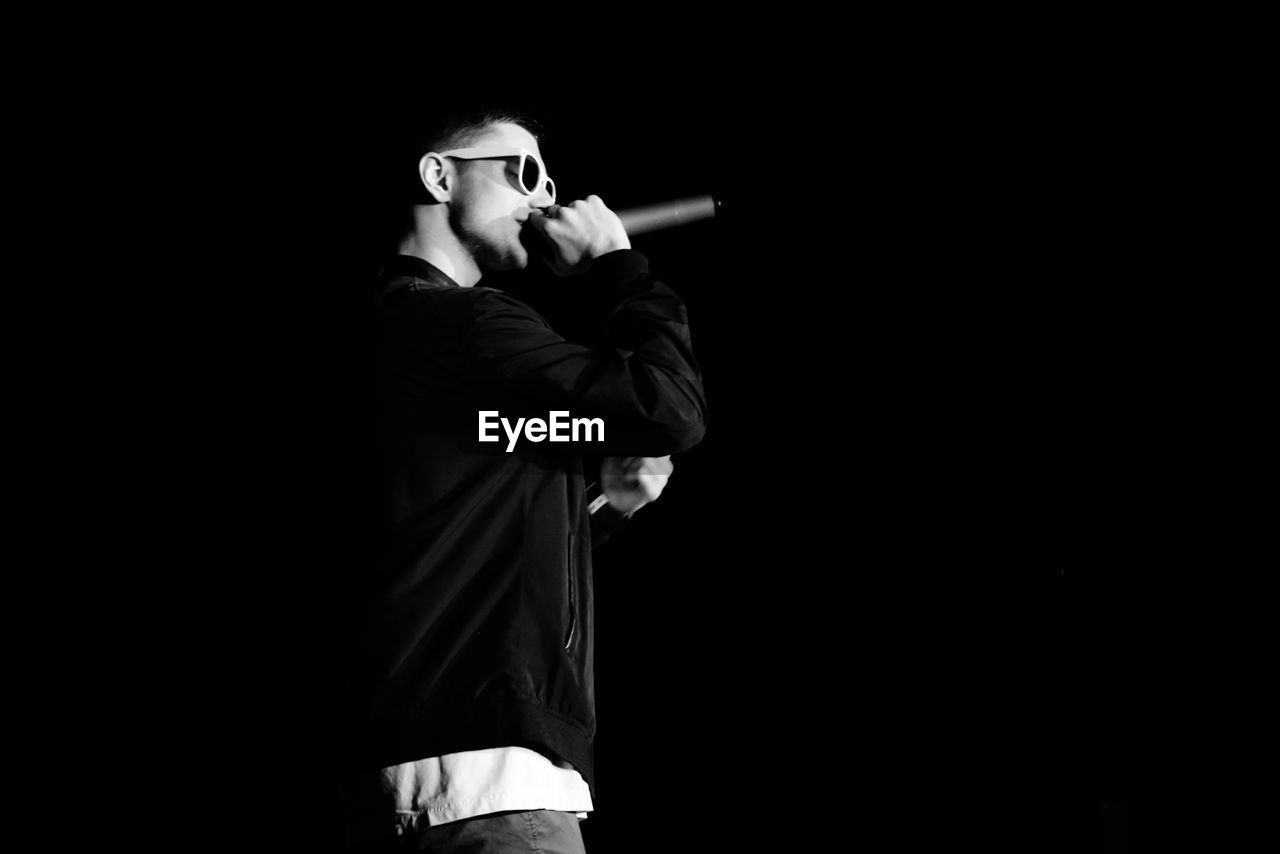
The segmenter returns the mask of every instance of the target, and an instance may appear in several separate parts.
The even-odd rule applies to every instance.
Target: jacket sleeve
[[[699,442],[705,430],[706,406],[700,373],[692,351],[686,310],[682,299],[650,275],[647,259],[633,250],[617,250],[594,260],[588,284],[608,349],[595,349],[564,339],[526,304],[500,291],[487,289],[473,301],[464,346],[482,394],[491,389],[495,398],[515,396],[542,413],[565,409],[575,418],[601,418],[606,440],[589,448],[589,453],[657,456],[685,450]]]

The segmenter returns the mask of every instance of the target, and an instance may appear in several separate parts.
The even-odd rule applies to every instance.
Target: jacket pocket
[[[576,552],[577,536],[569,533],[567,544],[566,568],[567,588],[568,618],[564,647],[567,651],[572,645],[576,636],[577,618],[577,605]]]

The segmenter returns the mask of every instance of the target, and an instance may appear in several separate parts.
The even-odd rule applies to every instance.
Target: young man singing
[[[347,641],[343,688],[352,767],[343,790],[349,842],[377,850],[582,852],[578,820],[593,808],[592,742],[595,731],[591,549],[614,526],[660,494],[672,469],[670,455],[693,447],[704,434],[706,404],[682,300],[651,276],[646,258],[632,249],[620,219],[596,196],[559,206],[537,139],[523,121],[489,113],[444,124],[415,153],[414,197],[397,254],[385,265],[374,322],[374,528]],[[584,276],[584,309],[604,347],[567,341],[527,304],[482,282],[485,272],[525,269],[532,252],[561,276]],[[588,502],[581,457],[603,456],[600,499]],[[547,426],[572,418],[600,428],[552,439]],[[520,427],[489,432],[501,440],[485,439],[484,420]]]

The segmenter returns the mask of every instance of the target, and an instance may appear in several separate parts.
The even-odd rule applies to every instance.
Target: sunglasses
[[[475,147],[440,152],[439,156],[465,160],[475,160],[519,158],[517,173],[521,191],[527,195],[535,195],[545,186],[553,204],[556,197],[555,182],[548,176],[544,165],[535,153],[523,148]]]

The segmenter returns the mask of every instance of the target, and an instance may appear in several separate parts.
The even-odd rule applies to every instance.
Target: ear
[[[418,166],[420,179],[429,194],[438,202],[446,202],[451,200],[452,190],[454,182],[454,172],[451,166],[446,163],[445,159],[435,152],[427,152],[420,160]]]

